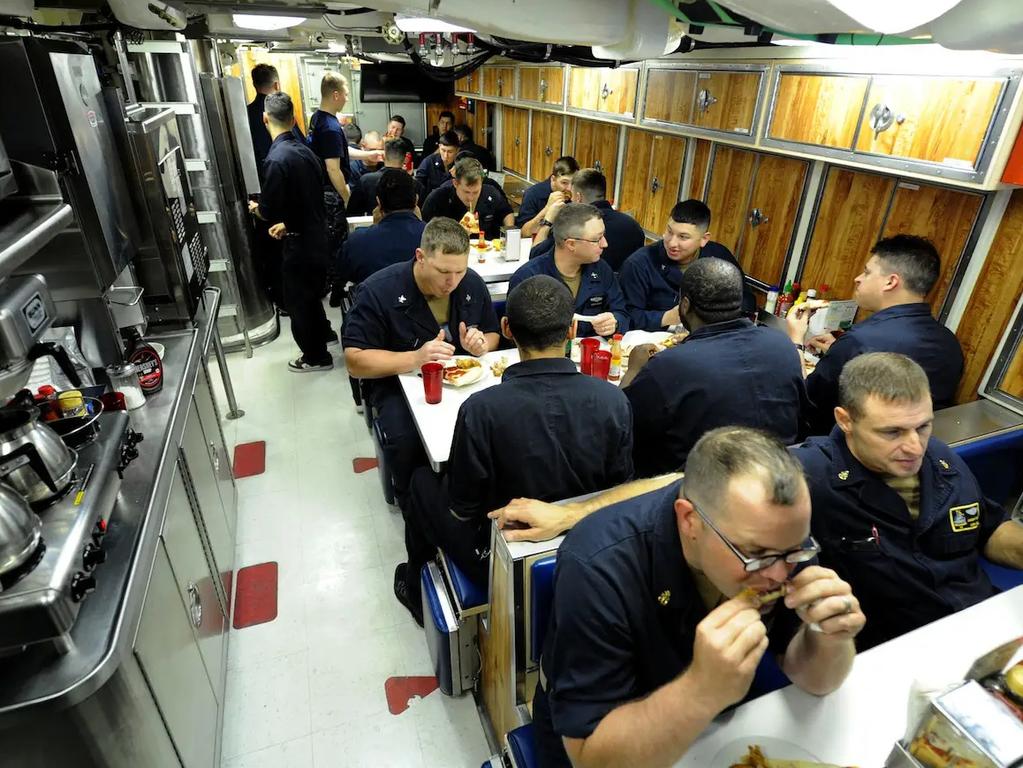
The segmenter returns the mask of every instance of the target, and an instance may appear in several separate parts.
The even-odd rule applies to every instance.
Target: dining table
[[[760,745],[768,759],[802,759],[838,766],[882,768],[897,742],[906,734],[911,690],[938,691],[962,681],[976,659],[1000,645],[1023,636],[1023,585],[999,594],[857,655],[847,678],[837,690],[825,696],[812,695],[791,684],[720,715],[695,741],[675,768],[731,768],[749,745]]]

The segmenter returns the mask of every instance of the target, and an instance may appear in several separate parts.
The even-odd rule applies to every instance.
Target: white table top
[[[458,410],[462,403],[474,393],[497,384],[501,381],[492,375],[489,365],[502,357],[507,358],[509,366],[520,361],[517,349],[487,353],[483,358],[484,375],[478,382],[460,388],[445,384],[441,403],[432,405],[425,402],[425,395],[421,377],[417,371],[399,375],[398,379],[403,391],[432,468],[439,472],[449,457],[454,428]],[[624,335],[623,344],[627,346],[646,341],[649,334],[642,331],[630,331]],[[601,339],[601,348],[608,349],[608,341]]]
[[[524,238],[520,245],[520,255],[517,261],[505,261],[498,252],[491,250],[484,252],[486,261],[479,264],[479,253],[473,245],[470,250],[469,268],[476,272],[487,283],[508,281],[517,269],[529,260],[529,253],[532,247],[532,241],[528,238]]]
[[[757,699],[722,717],[703,733],[675,768],[720,768],[714,759],[724,746],[740,738],[754,744],[760,735],[794,743],[824,762],[866,768],[881,768],[896,741],[902,738],[906,729],[908,695],[914,679],[926,680],[930,684],[952,684],[962,679],[975,659],[1000,644],[1023,635],[1023,587],[1019,587],[858,655],[848,679],[838,691],[819,699],[790,686]]]

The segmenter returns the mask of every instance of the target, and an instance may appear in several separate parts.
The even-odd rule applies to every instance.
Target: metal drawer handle
[[[708,89],[702,89],[698,92],[697,99],[697,108],[701,113],[705,112],[714,104],[718,102],[717,98],[713,97]]]
[[[656,176],[652,179],[650,187],[651,193],[655,194],[662,186]]]
[[[212,461],[215,472],[219,472],[219,456],[217,448],[215,444],[211,441],[209,444],[210,448]]]
[[[593,166],[596,171],[603,173],[603,166],[600,160],[598,159],[599,160],[595,160]]]
[[[539,86],[540,100],[544,101],[546,97],[547,85],[547,81],[541,78]]]
[[[879,103],[874,105],[869,116],[869,124],[874,133],[875,139],[883,132],[889,129],[893,124],[897,124],[901,125],[905,119],[905,115],[893,112],[887,104]]]
[[[189,608],[189,613],[193,626],[197,629],[201,626],[203,611],[199,590],[195,584],[190,582],[187,588],[190,603]]]
[[[517,147],[520,146],[520,139],[519,137],[515,137],[514,141],[514,145]]]
[[[756,227],[769,221],[769,217],[763,214],[763,212],[758,208],[754,208],[750,214],[749,219],[751,226]]]
[[[546,146],[544,150],[545,155],[549,157],[553,154],[553,150],[551,146]]]
[[[602,88],[600,94],[602,99],[607,99],[614,91],[609,87],[607,83],[603,83]]]

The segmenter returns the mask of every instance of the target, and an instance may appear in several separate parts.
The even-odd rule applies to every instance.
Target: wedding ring
[[[847,596],[844,603],[845,607],[844,613],[851,613],[853,609],[853,605],[850,599]]]

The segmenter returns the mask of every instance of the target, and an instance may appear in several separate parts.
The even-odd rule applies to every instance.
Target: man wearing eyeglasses
[[[622,292],[612,268],[600,257],[607,245],[604,222],[599,211],[591,205],[579,203],[564,207],[553,224],[555,247],[553,252],[533,259],[517,269],[509,282],[509,292],[524,280],[538,274],[546,274],[559,280],[569,288],[574,298],[575,313],[593,318],[587,322],[579,321],[576,336],[610,336],[615,333],[625,333],[629,328],[629,321]]]
[[[845,365],[839,378],[839,406],[833,410],[837,424],[828,437],[814,437],[792,451],[805,467],[815,512],[813,530],[823,546],[821,560],[852,585],[871,621],[856,641],[861,651],[990,597],[997,591],[979,565],[980,554],[1001,565],[1023,569],[1023,526],[1011,519],[1000,505],[986,498],[966,463],[945,444],[931,436],[933,417],[931,391],[924,368],[902,354],[877,352],[857,356]]]
[[[576,524],[559,549],[551,617],[532,712],[542,766],[669,765],[679,760],[716,715],[744,698],[764,653],[773,653],[790,680],[805,691],[822,696],[837,688],[850,670],[855,651],[853,640],[866,621],[849,586],[832,571],[810,563],[819,549],[810,532],[810,498],[800,465],[779,442],[764,433],[742,427],[725,427],[707,433],[691,451],[685,479],[598,511]],[[782,587],[785,601],[762,606],[755,596]]]

